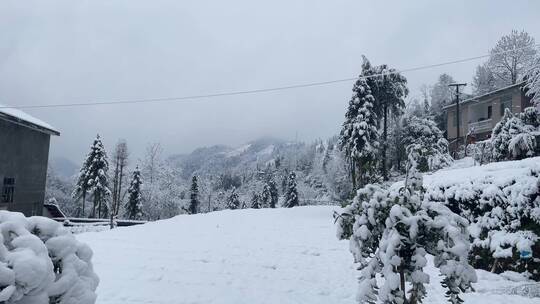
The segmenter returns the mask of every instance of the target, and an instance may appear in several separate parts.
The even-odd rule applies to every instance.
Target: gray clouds
[[[386,63],[397,68],[406,68],[487,53],[501,35],[513,29],[524,29],[540,41],[540,23],[537,17],[540,5],[537,1],[449,1],[444,3],[431,1],[298,1],[294,0],[256,1],[241,0],[219,1],[52,0],[48,1],[31,0],[27,1],[8,0],[0,3],[0,102],[10,105],[83,102],[93,100],[118,100],[189,95],[279,86],[291,84],[354,77],[359,71],[363,53],[375,64]],[[86,152],[95,134],[100,132],[109,151],[118,138],[125,138],[136,156],[140,156],[147,143],[160,141],[166,154],[190,151],[197,146],[216,144],[236,145],[263,135],[293,139],[296,132],[305,140],[329,136],[338,132],[353,83],[262,94],[219,98],[188,103],[168,103],[32,110],[27,111],[61,129],[62,136],[52,141],[52,153],[79,161]],[[478,61],[406,74],[414,95],[422,83],[433,83],[439,73],[448,72],[457,80],[470,82]]]

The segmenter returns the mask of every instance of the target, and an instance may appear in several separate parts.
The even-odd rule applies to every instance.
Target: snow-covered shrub
[[[492,141],[490,140],[484,140],[470,145],[472,152],[472,156],[477,163],[481,165],[484,164],[489,163],[493,161],[493,150]]]
[[[95,290],[99,281],[93,270],[91,261],[92,251],[88,246],[77,241],[73,235],[63,228],[61,224],[44,217],[34,217],[26,218],[20,213],[0,211],[0,303],[17,303],[46,304],[50,303],[65,304],[90,304],[95,302],[96,298]]]
[[[435,122],[429,119],[423,118],[419,118],[415,116],[404,116],[402,123],[402,129],[403,137],[400,144],[408,150],[414,149],[420,171],[424,172],[436,170],[450,165],[453,161],[448,150],[448,141],[444,139],[443,132],[437,127]]]
[[[520,113],[520,117],[523,122],[528,125],[530,125],[536,128],[540,127],[540,112],[538,108],[536,107],[526,107],[522,113]]]
[[[462,303],[459,294],[469,288],[471,283],[476,282],[476,273],[468,263],[469,243],[467,229],[468,223],[466,219],[454,213],[443,204],[425,199],[422,177],[418,172],[413,149],[409,157],[409,165],[405,186],[396,191],[390,191],[375,185],[369,185],[359,190],[351,205],[345,208],[344,212],[337,216],[338,238],[350,240],[350,249],[360,270],[358,298],[359,303],[375,303],[378,299],[384,303],[417,303],[422,301],[426,294],[425,284],[429,283],[430,277],[423,270],[427,263],[426,254],[434,255],[435,266],[439,268],[443,277],[442,285],[448,289],[446,295],[451,303]],[[376,279],[376,274],[381,274],[384,282],[380,287]]]
[[[438,183],[427,187],[426,194],[430,200],[444,202],[450,209],[468,219],[471,223],[469,228],[473,249],[471,256],[471,263],[476,267],[490,271],[499,272],[509,270],[522,272],[529,271],[535,280],[540,280],[540,221],[540,172],[537,168],[526,174],[512,177],[502,176],[500,178],[488,177],[451,184]],[[520,252],[530,252],[535,259],[520,259]]]
[[[536,109],[531,108],[527,108],[524,112],[519,115],[513,115],[509,109],[506,109],[501,121],[495,126],[492,132],[492,136],[493,158],[497,161],[516,159],[521,159],[533,156],[537,153],[537,145],[536,138],[538,135],[538,114]]]

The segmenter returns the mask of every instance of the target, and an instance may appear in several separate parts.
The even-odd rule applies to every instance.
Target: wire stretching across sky
[[[0,109],[5,108],[27,109],[40,108],[51,108],[74,107],[106,105],[134,104],[143,103],[174,102],[192,102],[196,100],[206,99],[220,97],[244,95],[290,90],[302,88],[321,86],[354,81],[361,77],[350,77],[346,78],[326,81],[314,82],[276,87],[247,90],[233,91],[208,94],[192,95],[173,97],[150,98],[138,99],[114,100],[92,101],[77,103],[65,103],[34,105],[6,106],[0,106]],[[493,55],[500,55],[531,47],[530,46],[519,48],[497,53],[488,54],[433,64],[404,69],[378,74],[371,75],[362,77],[364,79],[386,75],[400,73],[404,73],[411,72],[460,63],[486,58]],[[532,47],[538,47],[540,44],[537,44]]]

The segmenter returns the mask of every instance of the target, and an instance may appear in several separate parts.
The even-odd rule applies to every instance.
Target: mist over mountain
[[[61,178],[66,180],[71,179],[76,175],[79,170],[79,165],[67,158],[57,156],[59,157],[52,157],[49,162],[49,167],[52,168],[57,176]]]

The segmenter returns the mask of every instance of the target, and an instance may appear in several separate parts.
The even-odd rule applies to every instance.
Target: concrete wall
[[[5,209],[21,212],[28,216],[33,215],[42,215],[45,190],[46,176],[48,161],[50,135],[19,125],[0,119],[0,209]],[[4,177],[15,178],[14,196],[13,203],[5,204],[2,198]]]

